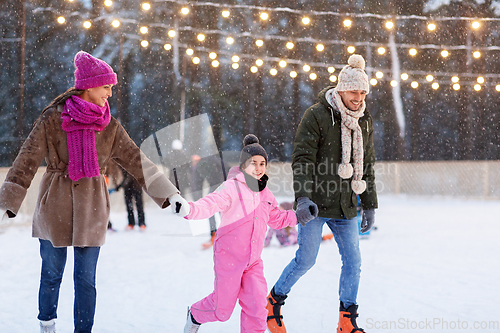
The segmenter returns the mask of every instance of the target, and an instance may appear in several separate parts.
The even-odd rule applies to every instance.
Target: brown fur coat
[[[61,113],[63,109],[63,103],[46,110],[40,117],[26,140],[8,173],[5,181],[0,189],[0,208],[6,209],[11,217],[16,215],[38,168],[45,158],[47,167],[40,184],[39,193],[33,220],[33,237],[50,240],[55,247],[75,246],[82,247],[104,245],[110,209],[109,198],[106,183],[103,175],[110,160],[114,160],[135,178],[158,205],[165,209],[169,204],[168,197],[178,192],[176,188],[139,149],[116,119],[112,117],[108,126],[100,132],[95,132],[97,153],[101,176],[91,178],[83,178],[73,182],[68,175],[68,153],[66,132],[62,128]]]

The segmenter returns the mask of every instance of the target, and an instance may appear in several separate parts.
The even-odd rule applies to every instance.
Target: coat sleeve
[[[271,228],[276,229],[281,229],[289,226],[294,227],[297,223],[296,213],[292,210],[280,210],[278,207],[277,201],[274,199],[272,203],[271,211],[270,211],[268,224]]]
[[[232,203],[232,199],[229,191],[226,186],[228,186],[227,182],[224,182],[217,190],[194,202],[190,202],[190,213],[184,218],[189,219],[203,219],[208,218],[212,216],[217,212],[222,212],[226,211],[230,207]]]
[[[168,197],[180,192],[157,167],[138,147],[129,136],[121,125],[118,126],[112,150],[112,158],[138,181],[141,186],[145,191],[161,208],[167,208],[170,204]]]
[[[317,120],[313,112],[314,106],[311,106],[305,113],[298,127],[294,143],[294,149],[292,157],[292,166],[294,178],[293,185],[296,199],[303,197],[307,197],[312,198],[313,184],[314,180],[313,178],[319,145],[320,137],[320,128]]]
[[[363,180],[365,180],[367,186],[365,191],[360,194],[360,198],[363,209],[374,209],[378,208],[378,204],[375,181],[375,172],[374,168],[375,162],[375,152],[373,140],[373,122],[371,117],[370,117],[367,125],[369,130],[368,140],[364,150],[364,169]]]
[[[48,112],[38,120],[22,146],[12,166],[8,172],[5,180],[0,189],[0,208],[6,209],[10,217],[16,216],[25,197],[33,179],[37,171],[48,152],[46,132],[47,123],[51,114]]]

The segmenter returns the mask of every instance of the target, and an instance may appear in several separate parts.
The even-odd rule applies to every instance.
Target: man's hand
[[[297,220],[303,227],[307,223],[313,219],[318,216],[318,208],[316,204],[307,197],[301,197],[297,199],[297,207],[296,212]]]
[[[180,195],[176,193],[177,194],[175,194],[168,198],[172,208],[172,211],[176,214],[181,215],[179,216],[183,217],[187,216],[190,212],[190,207],[188,202]]]
[[[374,223],[375,210],[373,209],[369,209],[367,210],[363,210],[363,213],[361,225],[361,232],[364,233],[368,232],[372,227]]]

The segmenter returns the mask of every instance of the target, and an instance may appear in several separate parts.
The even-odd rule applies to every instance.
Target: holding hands
[[[175,194],[168,198],[172,208],[172,211],[176,214],[181,215],[179,216],[183,217],[187,216],[190,212],[190,208],[189,204],[181,195],[176,193],[177,194]]]
[[[297,207],[296,211],[297,221],[298,222],[303,226],[305,226],[305,224],[313,219],[318,216],[318,208],[316,204],[307,197],[301,197],[297,199]]]

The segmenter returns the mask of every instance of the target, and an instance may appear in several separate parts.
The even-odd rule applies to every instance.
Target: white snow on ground
[[[360,306],[358,324],[369,332],[455,332],[466,329],[473,332],[500,332],[499,283],[500,241],[500,202],[437,198],[395,197],[381,196],[376,216],[377,229],[368,240],[361,240],[363,263],[358,302]],[[212,250],[201,250],[201,243],[208,239],[207,235],[192,237],[186,221],[172,215],[170,211],[148,206],[146,212],[147,232],[125,232],[126,212],[112,213],[111,219],[118,232],[108,234],[106,245],[102,247],[98,267],[98,297],[94,333],[130,333],[182,332],[187,306],[210,293],[213,285]],[[37,303],[40,263],[37,239],[32,239],[30,227],[12,223],[0,228],[0,332],[17,333],[38,333]],[[317,263],[294,287],[283,309],[288,332],[335,332],[338,319],[338,278],[341,265],[335,241],[328,241],[322,244]],[[61,290],[57,324],[59,332],[72,332],[73,285],[72,280],[72,249],[69,249],[68,262]],[[280,248],[275,238],[270,247],[263,250],[263,258],[268,286],[272,287],[284,267],[293,258],[296,247]],[[238,305],[229,322],[203,324],[199,332],[239,333],[239,309]]]

